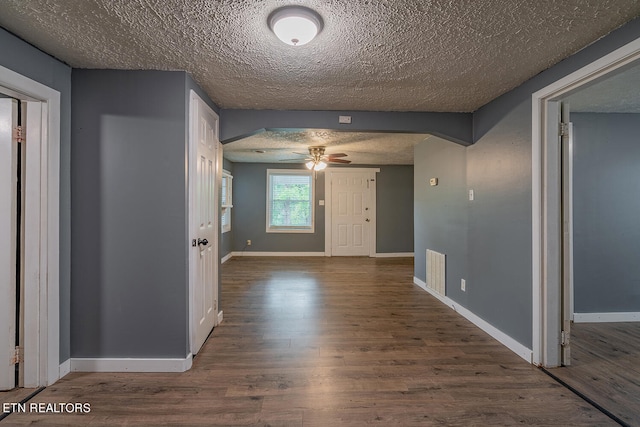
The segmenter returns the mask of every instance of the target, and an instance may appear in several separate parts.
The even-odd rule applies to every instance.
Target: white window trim
[[[304,169],[267,169],[266,190],[266,233],[305,233],[310,234],[315,233],[315,198],[316,194],[315,187],[315,180],[312,172]],[[311,227],[276,227],[270,226],[270,199],[271,194],[270,177],[272,174],[277,175],[302,175],[311,177]]]
[[[226,177],[227,187],[226,189],[227,199],[221,205],[222,212],[221,213],[221,217],[224,217],[224,215],[228,214],[228,221],[226,224],[222,224],[222,219],[221,222],[221,232],[224,233],[231,231],[231,210],[233,207],[233,177],[229,171],[223,169],[222,175],[225,179]]]

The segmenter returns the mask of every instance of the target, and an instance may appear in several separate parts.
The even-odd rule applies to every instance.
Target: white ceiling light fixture
[[[313,146],[309,148],[310,158],[306,159],[309,161],[305,164],[308,169],[315,171],[319,171],[323,170],[328,166],[327,162],[346,163],[351,163],[350,161],[338,158],[348,156],[343,153],[339,153],[335,154],[325,155],[325,146]]]
[[[297,46],[305,45],[315,38],[318,33],[323,29],[323,21],[320,15],[313,10],[302,6],[286,6],[277,9],[269,15],[268,22],[270,28],[281,41],[290,45]]]
[[[321,160],[311,160],[306,163],[306,167],[311,170],[318,171],[323,170],[327,167],[327,163]]]

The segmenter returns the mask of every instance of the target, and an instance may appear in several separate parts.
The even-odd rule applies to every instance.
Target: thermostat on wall
[[[438,178],[431,178],[430,181],[429,180],[431,186],[437,186],[438,184]]]

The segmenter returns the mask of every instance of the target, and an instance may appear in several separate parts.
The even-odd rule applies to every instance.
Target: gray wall
[[[468,174],[469,186],[477,190],[477,202],[471,206],[469,215],[468,290],[468,308],[476,314],[529,348],[532,348],[532,330],[531,195],[531,116],[532,112],[531,101],[532,93],[583,67],[616,49],[640,37],[640,19],[636,19],[493,101],[474,113],[474,138],[476,142],[468,152]]]
[[[414,249],[413,180],[414,167],[410,165],[389,165],[385,166],[379,166],[380,170],[376,177],[377,182],[376,205],[377,224],[376,229],[376,251],[381,254],[388,253],[413,253]]]
[[[59,356],[61,362],[67,360],[70,354],[70,299],[71,279],[70,267],[71,252],[70,233],[71,227],[70,216],[71,206],[70,183],[70,137],[71,115],[71,68],[54,58],[26,43],[0,27],[0,65],[56,90],[60,92],[61,109],[60,126],[60,244],[59,252],[60,262],[60,275],[59,279],[60,295],[60,347]]]
[[[304,165],[241,163],[234,163],[233,197],[234,203],[232,215],[233,251],[288,252],[325,252],[325,207],[318,205],[318,200],[324,199],[325,183],[325,174],[321,172],[316,175],[315,230],[314,234],[302,233],[266,233],[266,170],[270,168],[275,169],[304,169]],[[358,165],[355,167],[379,167],[380,171],[377,175],[377,222],[376,235],[377,253],[413,252],[413,166],[376,166]],[[252,246],[245,246],[248,239],[252,240]]]
[[[524,102],[509,113],[467,150],[467,187],[474,190],[474,201],[469,201],[469,208],[467,306],[474,313],[521,343],[530,346],[532,341],[532,275],[531,250],[532,242],[531,216],[532,204],[531,181],[531,123],[530,102]]]
[[[611,312],[640,312],[640,264],[637,259],[640,252],[640,226],[638,222],[640,215],[640,114],[574,114],[570,115],[575,128],[574,163],[574,295],[575,313]]]
[[[188,239],[186,232],[185,107],[185,78],[183,72],[73,70],[71,179],[72,183],[72,240],[71,357],[185,357],[188,352],[188,270],[185,246]]]
[[[244,163],[234,163],[232,224],[233,240],[233,251],[242,252],[324,252],[324,229],[325,219],[324,206],[318,206],[318,200],[324,199],[324,173],[318,173],[315,183],[315,226],[314,233],[266,233],[266,188],[267,169],[307,169],[302,165],[280,164]],[[252,246],[246,246],[246,240],[252,240]]]
[[[523,104],[508,114],[471,147],[463,147],[434,137],[417,146],[415,152],[415,277],[426,282],[426,248],[446,254],[446,295],[521,343],[531,345],[532,324],[531,277],[531,136],[530,113],[526,115],[527,105]],[[439,186],[431,187],[428,180],[433,177],[439,178]],[[466,279],[466,292],[461,291],[461,279]],[[468,192],[474,189],[474,201],[468,200]]]
[[[474,113],[473,122],[475,144],[467,148],[467,187],[475,190],[476,198],[468,207],[467,291],[465,296],[452,294],[452,298],[464,305],[474,313],[527,347],[532,348],[532,328],[531,191],[531,99],[532,93],[603,56],[640,36],[640,19],[636,19],[595,43],[484,106]],[[418,258],[426,243],[421,241],[418,224],[425,222],[433,227],[448,227],[448,220],[432,221],[416,210],[416,277],[421,278],[423,265]],[[459,287],[459,281],[455,281],[447,290]],[[420,167],[416,158],[416,173]],[[449,212],[454,215],[453,207]]]
[[[466,295],[460,291],[460,280],[468,277],[466,272],[467,250],[467,218],[468,208],[466,178],[466,148],[438,138],[431,138],[415,147],[414,184],[415,236],[415,276],[426,283],[426,250],[431,249],[446,255],[446,295],[462,304],[466,304]],[[430,178],[438,178],[438,186],[430,186]]]

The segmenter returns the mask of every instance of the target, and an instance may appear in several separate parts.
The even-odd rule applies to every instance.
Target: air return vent
[[[430,289],[443,296],[445,295],[446,271],[446,259],[445,255],[432,250],[427,249],[426,254],[426,264],[427,266],[426,271],[427,287]]]

